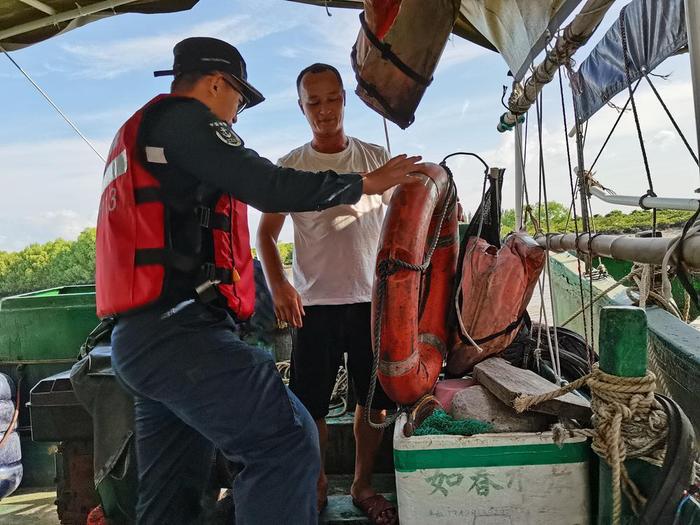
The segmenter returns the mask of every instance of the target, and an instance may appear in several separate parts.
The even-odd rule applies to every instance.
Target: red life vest
[[[97,225],[96,256],[96,287],[97,313],[100,318],[129,312],[154,303],[168,291],[168,281],[173,272],[192,277],[192,286],[204,302],[222,298],[237,319],[246,320],[253,314],[255,299],[255,289],[247,219],[247,205],[220,191],[198,191],[186,202],[176,202],[162,191],[160,179],[168,174],[167,163],[163,149],[139,143],[139,132],[144,112],[169,99],[172,95],[158,95],[126,121],[114,138],[105,167]],[[170,211],[175,210],[191,218],[195,232],[201,226],[200,247],[195,253],[183,253],[175,250],[171,241]]]

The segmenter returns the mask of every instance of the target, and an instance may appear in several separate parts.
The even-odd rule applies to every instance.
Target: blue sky
[[[329,18],[324,9],[280,0],[202,0],[189,12],[160,15],[126,15],[108,18],[11,54],[53,98],[104,155],[119,125],[154,94],[168,90],[169,79],[152,77],[152,70],[169,68],[172,61],[171,47],[180,39],[193,35],[222,37],[237,46],[247,61],[250,81],[268,98],[261,106],[244,113],[235,128],[249,146],[273,160],[311,138],[306,122],[296,105],[295,78],[300,69],[315,61],[336,64],[344,77],[348,99],[345,122],[348,134],[384,145],[383,121],[355,96],[349,53],[359,30],[358,11],[333,9]],[[0,250],[18,250],[29,244],[61,237],[70,239],[95,222],[103,164],[4,57],[0,57]],[[507,67],[499,56],[458,38],[452,38],[412,125],[406,132],[389,123],[392,153],[422,154],[426,160],[438,162],[451,151],[476,151],[491,164],[508,168],[503,194],[505,207],[512,207],[513,135],[497,133],[495,127],[502,110],[500,101],[503,84],[508,84]],[[649,90],[640,88],[638,101],[658,194],[665,196],[693,196],[692,190],[699,186],[697,170]],[[598,165],[596,178],[619,193],[642,194],[646,189],[643,166],[631,115],[627,116]],[[545,91],[544,141],[549,198],[569,203],[570,194],[557,85]],[[696,146],[688,56],[670,58],[657,72],[673,73],[669,80],[656,83],[692,144]],[[466,209],[474,209],[479,202],[482,170],[474,161],[459,159],[453,164],[461,200]],[[607,107],[591,120],[586,155],[594,157],[617,113]],[[531,187],[536,188],[535,140],[530,133],[528,175]],[[604,29],[614,23],[619,6],[603,22]],[[611,207],[595,201],[594,211],[603,213]],[[256,229],[259,213],[251,211],[251,230]],[[287,226],[281,238],[291,241],[291,231]]]

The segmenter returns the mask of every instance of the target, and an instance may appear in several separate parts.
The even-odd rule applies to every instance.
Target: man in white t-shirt
[[[276,243],[285,220],[286,214],[264,213],[257,234],[258,251],[272,295],[278,320],[298,328],[297,341],[292,353],[290,387],[310,412],[318,427],[322,464],[328,437],[325,418],[336,377],[344,352],[348,352],[348,371],[357,399],[354,424],[356,444],[355,476],[351,490],[352,501],[376,523],[395,524],[398,517],[395,507],[372,488],[371,479],[376,455],[383,433],[369,426],[364,415],[372,365],[371,302],[376,253],[384,215],[382,195],[365,195],[355,205],[342,205],[316,212],[291,213],[294,229],[293,285],[286,279]],[[343,123],[345,96],[341,77],[336,69],[326,64],[313,64],[301,72],[297,79],[298,103],[311,128],[313,141],[293,150],[278,161],[281,166],[313,171],[332,169],[344,172],[368,172],[384,164],[390,158],[384,148],[345,135]],[[373,421],[383,421],[386,409],[395,406],[377,383],[371,411]],[[322,467],[318,485],[319,513],[327,503],[327,479]]]

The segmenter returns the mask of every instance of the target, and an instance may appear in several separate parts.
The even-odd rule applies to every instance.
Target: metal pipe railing
[[[555,252],[574,250],[595,256],[601,256],[646,264],[661,264],[674,238],[642,238],[617,235],[560,234],[555,233],[546,235],[538,235],[535,239],[540,246]],[[690,235],[684,240],[680,257],[685,264],[692,269],[700,269],[700,234]],[[678,264],[677,254],[669,259],[672,264]]]
[[[609,194],[597,187],[591,186],[589,190],[590,195],[594,196],[607,203],[619,205],[648,208],[696,211],[700,205],[700,201],[696,199],[670,198],[656,197],[645,195],[641,197],[637,196],[629,196]]]

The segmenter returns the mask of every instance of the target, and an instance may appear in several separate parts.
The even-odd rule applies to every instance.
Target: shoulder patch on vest
[[[213,130],[217,138],[226,144],[230,146],[240,146],[242,143],[241,139],[238,136],[230,127],[226,122],[219,120],[208,123]]]

